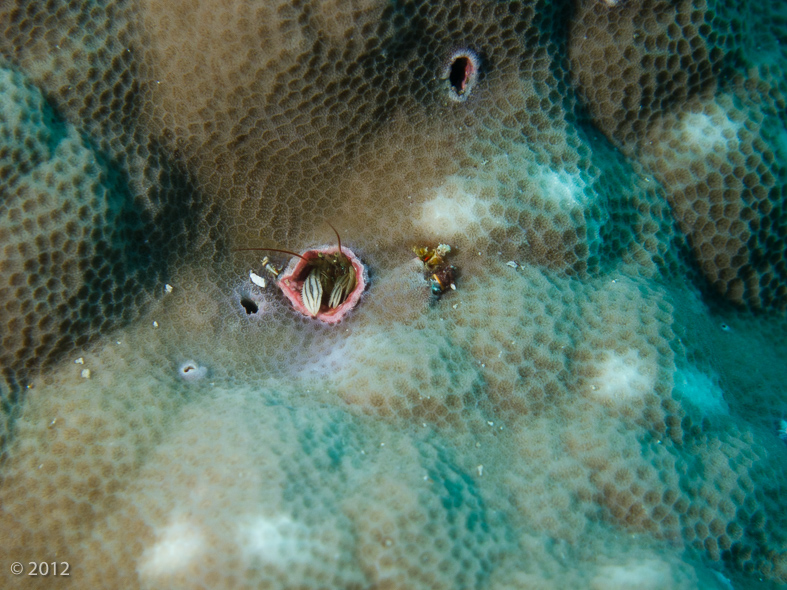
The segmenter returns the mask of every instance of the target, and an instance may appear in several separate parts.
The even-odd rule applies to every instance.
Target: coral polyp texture
[[[0,6],[0,546],[3,589],[54,582],[8,573],[11,562],[68,562],[70,578],[84,588],[455,589],[594,588],[778,588],[787,584],[787,361],[787,76],[787,9],[780,3],[697,0],[494,2],[351,0],[48,2],[9,0]],[[303,254],[334,241],[333,225],[363,266],[353,266],[360,290],[331,298],[344,273],[330,274],[320,298],[299,312],[279,288],[283,254],[239,251],[264,246]],[[334,324],[314,318],[349,303],[355,307]],[[307,275],[293,278],[300,304]]]

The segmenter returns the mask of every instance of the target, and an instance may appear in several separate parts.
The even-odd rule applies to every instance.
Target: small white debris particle
[[[475,444],[476,448],[480,448],[481,447],[481,443],[479,442],[478,442]]]
[[[456,289],[456,285],[453,283],[451,283],[450,286],[451,289],[455,291]]]
[[[505,264],[510,267],[515,269],[519,267],[518,263],[514,261],[509,261]]]
[[[486,423],[490,426],[494,426],[494,422],[490,421],[489,421]]]
[[[85,379],[90,379],[91,375],[91,373],[90,369],[83,369],[81,372],[81,377]]]
[[[168,293],[172,293],[173,289],[172,285],[168,284],[165,284],[165,292]]]
[[[48,428],[53,428],[56,424],[58,419],[56,418],[55,418],[49,423]]]
[[[262,288],[266,288],[266,280],[252,271],[249,271],[250,280],[256,285]]]
[[[483,465],[478,465],[477,468],[478,473],[479,477],[482,477],[483,475],[483,469],[484,469]]]
[[[393,543],[391,539],[385,539],[385,541],[384,543],[386,547],[388,547],[392,546]]]
[[[154,320],[152,324],[154,328],[158,328],[159,326],[158,322]]]
[[[385,443],[380,443],[380,446],[383,447],[385,446]]]
[[[73,362],[76,364],[84,365],[84,358],[82,357],[80,357]]]

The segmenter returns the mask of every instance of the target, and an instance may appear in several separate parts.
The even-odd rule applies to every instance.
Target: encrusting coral
[[[0,352],[0,553],[3,562],[66,561],[80,586],[95,588],[485,588],[774,588],[787,583],[787,450],[778,432],[787,414],[785,216],[785,16],[777,8],[720,1],[439,2],[353,0],[192,2],[155,0],[104,3],[14,0],[0,7],[0,324],[4,327]],[[287,254],[237,251],[257,247],[308,253],[334,240],[333,225],[369,272],[348,314],[331,325],[295,310],[275,285]],[[3,588],[53,581],[6,574]],[[447,258],[433,268],[423,261],[440,248]]]

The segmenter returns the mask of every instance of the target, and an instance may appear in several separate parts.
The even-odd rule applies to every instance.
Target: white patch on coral
[[[420,205],[420,209],[415,216],[414,223],[429,234],[441,239],[447,239],[466,235],[471,224],[478,223],[483,219],[490,216],[488,205],[467,190],[466,182],[458,177],[449,177],[444,184],[434,190],[430,198]]]
[[[729,116],[720,111],[712,116],[703,112],[690,112],[683,116],[680,122],[680,138],[695,153],[702,155],[712,152],[726,153],[729,149],[737,149],[737,134],[741,125],[731,120]],[[728,145],[728,141],[733,141],[734,145]]]
[[[587,199],[585,192],[587,184],[578,174],[570,174],[565,171],[557,171],[547,168],[543,168],[540,174],[530,181],[535,183],[541,196],[546,200],[551,200],[557,202],[564,208],[569,209],[582,206],[586,203]]]
[[[158,578],[180,573],[194,563],[204,553],[205,545],[204,537],[198,526],[186,520],[177,519],[157,533],[157,540],[153,545],[144,550],[138,571],[143,578]]]
[[[289,516],[281,515],[272,518],[260,515],[245,520],[238,526],[238,535],[239,545],[244,556],[249,560],[256,559],[282,567],[298,563],[306,564],[314,558],[314,544],[312,540],[314,536],[309,527],[292,520]]]
[[[674,377],[675,387],[684,395],[685,399],[694,405],[704,414],[729,414],[729,407],[724,398],[723,391],[716,383],[716,379],[700,371],[695,367],[690,366],[685,368],[676,370]]]
[[[589,587],[593,590],[627,590],[633,588],[640,590],[668,590],[675,587],[676,576],[669,564],[657,559],[645,559],[640,561],[632,561],[618,565],[606,565],[598,568],[598,572],[590,582]]]
[[[638,351],[632,349],[622,355],[610,350],[604,353],[601,365],[596,376],[591,382],[591,390],[594,395],[605,400],[616,402],[640,398],[648,392],[652,390],[655,383],[655,371],[640,356]]]

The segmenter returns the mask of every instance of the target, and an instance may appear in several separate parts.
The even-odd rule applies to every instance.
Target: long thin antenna
[[[306,261],[306,258],[299,254],[287,250],[272,248],[241,248],[232,250],[235,252],[244,251],[270,251],[282,253],[297,257],[305,261]]]
[[[339,253],[342,254],[341,240],[338,232],[334,226],[329,222],[325,221],[333,230],[336,235],[338,243]]]

